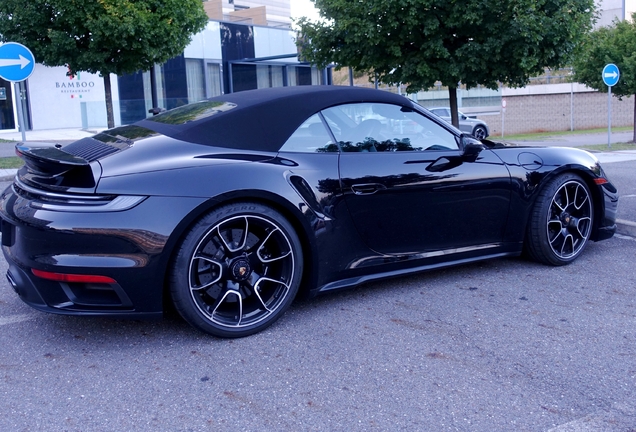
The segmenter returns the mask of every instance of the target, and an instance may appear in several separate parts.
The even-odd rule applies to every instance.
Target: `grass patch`
[[[578,146],[578,148],[590,151],[606,152],[610,151],[627,150],[636,150],[636,143],[612,143],[611,148],[608,147],[608,144],[586,145],[582,146]]]
[[[24,163],[23,160],[18,157],[3,157],[5,158],[0,158],[0,169],[17,169],[23,166]]]
[[[1,139],[0,137],[0,143],[13,143],[16,141],[11,140]]]
[[[564,136],[599,133],[607,133],[607,128],[596,128],[598,129],[593,129],[569,131],[545,132],[521,134],[509,135],[504,136],[504,140],[508,141],[523,140],[531,141],[548,137]],[[632,131],[633,127],[613,127],[612,132],[625,132]],[[496,136],[491,137],[496,140]]]

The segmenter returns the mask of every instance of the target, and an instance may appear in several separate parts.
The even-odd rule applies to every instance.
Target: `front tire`
[[[583,251],[589,240],[593,225],[593,205],[591,193],[585,182],[577,175],[570,173],[561,175],[550,181],[540,193],[530,216],[526,241],[526,250],[533,259],[542,263],[556,266],[567,264],[575,260]]]
[[[485,127],[481,125],[477,125],[473,130],[472,134],[476,139],[481,140],[487,138],[488,135]]]
[[[298,291],[302,273],[303,260],[300,242],[292,226],[280,213],[268,206],[246,202],[223,206],[207,214],[191,228],[184,238],[173,262],[170,273],[170,289],[176,309],[185,320],[195,327],[207,333],[221,337],[241,337],[257,333],[274,323],[290,306]]]

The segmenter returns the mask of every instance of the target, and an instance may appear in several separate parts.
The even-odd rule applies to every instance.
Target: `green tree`
[[[119,75],[140,70],[148,70],[156,63],[162,63],[181,53],[189,42],[192,35],[202,30],[208,20],[200,0],[1,0],[0,5],[0,41],[10,41],[25,44],[33,53],[37,62],[49,66],[68,66],[70,76],[82,71],[101,74],[104,81],[108,122],[109,129],[114,126],[110,73]]]
[[[612,94],[619,98],[636,94],[636,24],[632,21],[615,21],[610,27],[602,27],[589,33],[577,50],[573,64],[574,74],[574,80],[602,92],[608,92],[608,86],[602,81],[602,70],[607,63],[614,63],[619,67],[620,77],[618,83],[612,87]],[[636,117],[635,117],[635,128],[632,141],[636,142]],[[636,116],[636,95],[634,100],[634,112]],[[636,14],[632,14],[632,20],[636,19]]]
[[[393,85],[400,83],[407,84],[409,93],[429,88],[437,81],[448,87],[454,125],[458,126],[456,89],[460,83],[470,88],[480,84],[495,90],[500,83],[515,87],[526,85],[530,77],[542,73],[545,67],[557,68],[567,64],[577,42],[592,27],[595,0],[314,0],[323,20],[315,22],[302,18],[297,22],[301,32],[297,42],[304,58],[322,67],[332,62],[342,66],[349,66],[358,71],[373,71],[381,82]]]

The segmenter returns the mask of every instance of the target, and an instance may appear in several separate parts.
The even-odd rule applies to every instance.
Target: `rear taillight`
[[[595,178],[594,181],[596,185],[601,185],[609,183],[607,179],[602,177],[597,177],[599,178]]]
[[[116,281],[110,277],[99,275],[68,274],[51,272],[44,271],[35,269],[31,269],[32,273],[36,276],[44,279],[61,282],[74,283],[102,283],[109,284],[116,283]]]

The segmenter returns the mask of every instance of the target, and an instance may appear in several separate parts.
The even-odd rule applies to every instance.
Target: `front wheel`
[[[525,247],[532,258],[542,263],[554,265],[563,265],[574,261],[583,251],[589,239],[593,225],[593,205],[591,193],[587,185],[579,176],[570,173],[562,175],[550,181],[540,193],[530,216]]]
[[[218,337],[242,337],[259,332],[277,320],[291,304],[299,288],[302,272],[303,260],[300,242],[291,224],[277,211],[267,206],[255,203],[236,203],[219,208],[205,215],[185,236],[173,262],[170,274],[170,288],[175,307],[184,319],[198,329]]]
[[[472,134],[476,139],[481,140],[487,138],[487,131],[485,127],[481,125],[477,125],[473,130]]]

